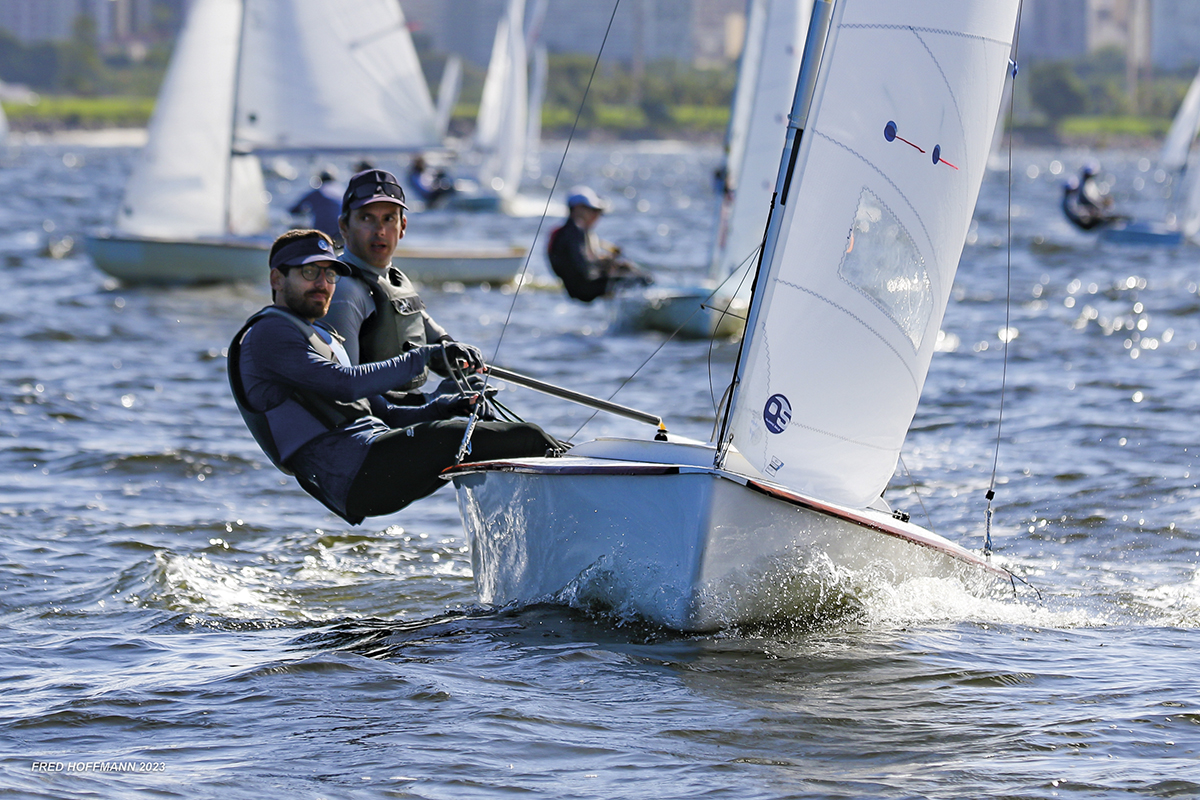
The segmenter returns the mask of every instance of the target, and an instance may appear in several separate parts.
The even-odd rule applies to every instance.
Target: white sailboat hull
[[[483,283],[500,284],[511,282],[523,267],[528,254],[528,248],[516,245],[463,245],[454,246],[428,245],[399,246],[393,257],[393,263],[413,280],[423,283],[438,283],[455,282],[467,284]]]
[[[712,287],[694,286],[690,287],[654,287],[640,292],[619,294],[615,299],[617,327],[622,329],[651,330],[674,334],[682,338],[707,339],[712,337],[729,338],[741,336],[749,303],[744,300],[721,294],[714,296]]]
[[[898,582],[921,576],[1004,574],[968,550],[882,511],[848,509],[822,503],[771,483],[700,465],[713,454],[712,447],[669,443],[599,440],[572,451],[604,452],[612,458],[577,456],[461,465],[451,471],[471,549],[476,588],[481,602],[498,605],[549,601],[600,605],[679,630],[704,631],[774,619],[816,616],[823,601],[860,580]],[[660,454],[664,460],[618,460],[619,453],[653,459]]]
[[[171,240],[118,234],[87,236],[85,247],[89,255],[102,271],[128,284],[166,284],[170,285],[224,282],[265,282],[267,277],[267,260],[271,239],[205,239]]]
[[[172,285],[229,282],[266,282],[271,238],[245,238],[172,240],[116,234],[88,236],[85,247],[88,253],[101,270],[127,284],[157,284]],[[393,258],[394,264],[414,280],[425,283],[506,283],[514,279],[526,260],[527,249],[519,246],[468,245],[452,246],[429,245],[398,248]]]

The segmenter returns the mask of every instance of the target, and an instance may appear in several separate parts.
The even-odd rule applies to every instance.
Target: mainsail
[[[745,46],[741,58],[728,138],[726,191],[710,275],[717,280],[723,280],[740,266],[748,268],[756,262],[752,257],[763,238],[763,224],[769,212],[771,196],[779,168],[778,154],[784,146],[787,123],[813,0],[752,0],[748,14]],[[742,281],[742,293],[749,294],[749,281]],[[728,286],[730,291],[738,290],[738,281]]]
[[[475,147],[484,157],[477,177],[482,190],[493,192],[502,197],[512,197],[517,193],[524,168],[524,149],[526,144],[528,95],[525,39],[523,25],[525,0],[510,0],[498,25],[482,94],[475,137]]]
[[[1173,171],[1182,170],[1187,164],[1190,148],[1200,130],[1200,71],[1191,84],[1173,120],[1161,149],[1157,165],[1164,170]]]
[[[250,156],[230,160],[235,71],[240,40],[242,5],[241,0],[195,0],[177,42],[148,128],[148,141],[128,181],[116,225],[121,232],[142,236],[191,238],[261,231],[267,223],[263,184],[257,160]],[[230,214],[231,198],[238,207],[239,214]]]
[[[812,100],[795,153],[787,153],[780,174],[781,205],[773,211],[773,231],[757,280],[727,431],[735,447],[762,473],[797,491],[862,508],[879,496],[893,474],[905,435],[916,409],[980,187],[1006,76],[1018,0],[963,4],[926,0],[842,0],[834,10]]]
[[[235,150],[404,150],[437,146],[439,139],[435,109],[403,15],[395,0],[247,0],[238,82]]]
[[[116,226],[121,232],[141,236],[179,239],[260,233],[268,227],[267,202],[257,151],[336,151],[374,149],[405,150],[438,144],[433,105],[401,12],[393,0],[194,0],[163,82],[148,132],[148,142],[129,180]]]

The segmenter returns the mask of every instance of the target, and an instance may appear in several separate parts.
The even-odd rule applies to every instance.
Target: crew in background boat
[[[1083,165],[1079,178],[1072,178],[1064,183],[1064,192],[1062,200],[1062,209],[1069,220],[1082,230],[1090,230],[1122,220],[1127,217],[1112,212],[1113,199],[1097,181],[1097,167],[1091,163]]]
[[[567,199],[569,215],[565,223],[550,234],[548,246],[548,257],[551,268],[562,281],[569,297],[585,302],[591,302],[597,298],[610,295],[621,285],[648,285],[654,282],[652,276],[632,262],[622,258],[620,248],[599,238],[593,230],[607,206],[590,187],[579,186],[572,189]]]
[[[324,169],[315,178],[316,186],[288,209],[291,215],[310,215],[312,222],[312,227],[325,233],[337,242],[342,238],[338,226],[338,218],[340,213],[341,201],[336,192],[334,184],[336,177],[332,170]]]
[[[292,230],[277,238],[270,252],[270,280],[273,304],[254,314],[237,334],[229,347],[229,379],[238,408],[257,442],[276,466],[295,475],[302,488],[352,525],[366,517],[393,513],[440,488],[439,472],[454,464],[468,423],[458,417],[469,415],[481,396],[474,392],[443,394],[422,405],[397,406],[387,402],[381,393],[408,384],[436,358],[470,364],[475,358],[468,348],[455,342],[421,345],[388,360],[353,367],[338,335],[323,322],[339,279],[350,274],[350,267],[338,261],[331,238],[317,230]],[[525,423],[478,421],[471,440],[473,460],[540,456],[559,445],[535,425]]]
[[[344,247],[341,259],[349,268],[352,279],[344,282],[330,307],[326,322],[345,338],[345,347],[352,365],[390,359],[416,346],[455,341],[425,310],[424,304],[412,283],[405,274],[392,265],[392,256],[407,227],[405,193],[393,174],[384,170],[368,169],[354,175],[350,180],[340,205],[339,228]],[[395,403],[421,405],[428,399],[420,390],[427,380],[429,371],[422,369],[387,398]],[[452,383],[438,387],[435,393],[456,388]],[[470,348],[476,361],[483,361],[477,350]],[[446,374],[438,364],[434,370]]]
[[[444,168],[430,166],[422,155],[419,154],[413,157],[408,170],[407,177],[410,187],[419,200],[428,208],[435,208],[456,191],[453,181]]]

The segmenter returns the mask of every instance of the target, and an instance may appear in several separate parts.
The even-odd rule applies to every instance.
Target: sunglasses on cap
[[[359,175],[353,179],[343,198],[343,208],[347,210],[365,205],[373,199],[388,198],[397,202],[402,208],[406,208],[404,190],[391,174],[381,170],[376,170]]]

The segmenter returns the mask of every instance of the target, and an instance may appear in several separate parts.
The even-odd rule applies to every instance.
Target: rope
[[[601,56],[610,34],[615,16],[620,4],[620,0],[615,0],[607,26],[576,114],[553,180],[548,192],[544,208],[533,238],[533,244],[528,251],[512,297],[507,315],[493,352],[492,362],[497,359],[521,289],[524,284],[534,250],[550,208],[550,203],[562,172],[569,149],[573,140],[595,76]],[[461,463],[463,458],[470,453],[470,440],[483,405],[478,403],[470,419],[456,458],[456,464]],[[490,376],[485,378],[484,387],[485,393],[490,381]]]

